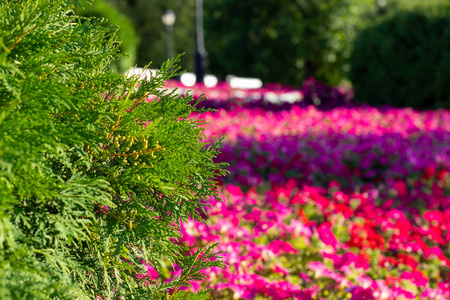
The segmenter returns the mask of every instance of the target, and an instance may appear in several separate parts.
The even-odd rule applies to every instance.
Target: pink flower
[[[349,299],[352,300],[374,300],[375,298],[371,289],[365,289],[361,287],[357,286],[349,289],[349,290],[352,295],[353,296]]]
[[[340,248],[340,243],[337,239],[335,235],[333,233],[331,229],[331,223],[327,222],[325,222],[321,224],[320,225],[317,229],[319,236],[320,239],[327,245],[332,246],[335,251],[339,246]]]
[[[403,279],[409,280],[410,281],[417,286],[422,287],[426,287],[426,286],[428,283],[428,278],[425,277],[421,272],[417,271],[410,272],[404,271],[400,277]]]
[[[245,286],[241,284],[222,283],[215,286],[217,290],[228,289],[232,290],[234,294],[233,293],[233,298],[236,299],[248,299],[250,300],[254,298],[254,294],[249,291],[248,290]]]
[[[227,185],[226,191],[231,195],[233,196],[242,197],[244,194],[238,186],[232,185]]]
[[[271,271],[275,273],[284,275],[285,276],[289,275],[289,270],[286,268],[277,264],[275,264],[271,269]]]
[[[428,249],[427,249],[424,254],[425,258],[431,258],[429,259],[437,258],[443,262],[447,267],[450,267],[450,261],[444,254],[441,248],[437,247],[432,247]]]
[[[439,225],[443,222],[444,218],[444,214],[440,211],[428,211],[424,213],[424,217],[428,222],[432,223],[436,222],[438,226]]]
[[[261,218],[262,213],[261,210],[255,207],[252,210],[252,212],[244,214],[242,217],[245,221],[254,222],[259,222]]]
[[[370,267],[369,263],[365,260],[367,259],[361,255],[357,255],[351,252],[347,252],[341,255],[326,253],[325,251],[321,251],[322,254],[324,258],[328,258],[332,260],[336,269],[341,269],[347,266],[353,265],[356,268],[360,268],[369,269]]]
[[[307,244],[309,244],[309,239],[312,235],[312,232],[310,228],[304,225],[304,223],[293,218],[288,226],[286,226],[286,230],[291,233],[293,237],[296,237],[301,236],[306,238]]]
[[[398,296],[398,299],[417,299],[416,295],[415,295],[411,292],[401,287],[393,286],[395,287],[392,287],[393,294],[394,294],[396,298],[396,300]]]
[[[145,263],[145,261],[142,261],[142,264],[146,267],[147,271],[145,274],[137,274],[136,277],[139,278],[147,278],[154,281],[159,278],[159,274],[154,267],[150,264]]]
[[[254,229],[255,235],[255,236],[259,236],[265,234],[271,228],[275,226],[275,223],[270,221],[260,221]]]
[[[268,247],[274,254],[279,255],[283,253],[289,253],[298,254],[298,250],[296,249],[290,244],[284,241],[277,240],[270,243]]]
[[[311,282],[311,280],[307,274],[303,272],[301,272],[300,271],[299,276],[304,282],[309,282],[307,283]]]
[[[343,277],[343,275],[339,273],[335,273],[335,272],[327,268],[323,263],[319,262],[310,262],[309,261],[308,266],[310,270],[315,271],[316,275],[316,277],[324,277],[329,278],[334,280],[338,283],[343,283],[344,285],[348,285],[351,283],[347,279]]]

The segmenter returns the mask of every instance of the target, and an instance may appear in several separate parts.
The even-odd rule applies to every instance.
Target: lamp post
[[[206,64],[206,59],[207,53],[204,44],[203,21],[203,7],[202,0],[196,0],[196,47],[195,60],[196,82],[199,83],[203,83],[205,74]]]
[[[175,23],[176,17],[175,13],[171,10],[167,10],[162,16],[162,21],[166,28],[167,55],[167,59],[171,59],[174,55],[173,38],[173,24]]]
[[[377,13],[380,14],[380,15],[385,13],[386,11],[386,0],[375,0],[377,9]]]

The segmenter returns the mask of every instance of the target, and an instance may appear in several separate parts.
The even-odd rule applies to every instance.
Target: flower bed
[[[197,247],[209,241],[220,242],[220,249],[228,252],[223,256],[229,267],[225,269],[212,269],[207,274],[209,279],[206,284],[216,286],[215,295],[222,299],[321,299],[448,299],[450,292],[449,278],[450,250],[447,246],[450,239],[450,209],[432,209],[421,212],[412,210],[406,211],[392,207],[393,200],[385,199],[381,206],[376,189],[368,189],[362,192],[343,193],[334,182],[327,188],[319,188],[305,185],[299,188],[293,181],[281,186],[274,185],[271,189],[258,192],[254,188],[243,194],[238,186],[228,185],[223,191],[225,203],[213,203],[207,214],[211,216],[204,224],[192,221],[183,225],[183,243],[191,247]],[[438,183],[448,185],[448,175]],[[449,208],[450,200],[447,196],[444,206]]]
[[[219,161],[230,163],[230,175],[223,179],[221,190],[224,203],[211,202],[203,223],[194,221],[181,224],[182,234],[181,243],[194,249],[210,241],[220,243],[219,250],[225,251],[224,262],[229,266],[224,269],[211,269],[205,272],[207,282],[195,282],[191,288],[214,287],[213,297],[221,299],[450,299],[450,110],[418,112],[410,109],[378,109],[364,106],[349,108],[336,107],[327,111],[314,106],[304,107],[294,106],[282,111],[227,104],[217,112],[200,116],[211,124],[205,126],[205,134],[213,141],[225,136]],[[179,274],[176,265],[158,274],[149,266],[149,277],[162,279]]]
[[[404,184],[413,189],[422,176],[448,170],[450,166],[450,117],[450,111],[439,111],[417,112],[407,109],[392,109],[383,112],[371,107],[349,109],[341,108],[323,112],[311,106],[309,109],[297,109],[275,113],[257,109],[251,110],[244,109],[233,112],[222,110],[204,115],[204,119],[212,123],[206,127],[205,134],[213,138],[226,137],[219,160],[229,162],[231,175],[224,178],[224,182],[249,187],[268,181],[274,183],[281,184],[292,178],[300,185],[304,183],[325,186],[332,180],[339,181],[343,188],[354,188],[366,184],[391,186]]]

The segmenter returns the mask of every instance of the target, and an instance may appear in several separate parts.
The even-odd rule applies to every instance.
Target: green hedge
[[[300,0],[296,1],[286,0],[217,0],[204,2],[205,10],[205,42],[208,53],[210,72],[223,77],[228,74],[247,77],[259,77],[265,82],[276,82],[300,86],[305,79],[311,76],[330,85],[337,85],[343,81],[348,71],[348,60],[351,50],[351,45],[357,33],[363,26],[374,10],[373,0]]]
[[[398,107],[404,107],[408,106],[419,109],[426,109],[442,107],[450,109],[450,5],[439,1],[432,6],[429,1],[426,5],[410,4],[411,9],[401,9],[393,12],[361,32],[355,41],[354,46],[350,60],[351,68],[349,76],[353,84],[356,100],[374,105],[382,105],[386,104]],[[402,7],[400,2],[397,7]]]

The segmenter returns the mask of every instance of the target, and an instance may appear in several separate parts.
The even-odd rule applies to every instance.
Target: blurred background
[[[248,0],[95,0],[93,5],[85,5],[84,9],[78,9],[78,13],[85,16],[105,17],[111,25],[120,25],[119,34],[123,37],[122,52],[127,55],[110,67],[120,72],[124,72],[134,66],[142,67],[152,62],[151,68],[157,68],[168,58],[180,53],[185,53],[180,62],[183,71],[213,74],[222,82],[229,75],[258,78],[265,83],[276,83],[297,87],[311,77],[329,86],[347,85],[355,90],[356,98],[371,104],[390,104],[394,106],[410,106],[420,109],[442,107],[449,108],[448,95],[450,91],[450,1],[445,0]]]

